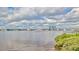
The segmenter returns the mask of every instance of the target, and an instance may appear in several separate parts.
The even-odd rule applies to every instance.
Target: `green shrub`
[[[55,50],[62,50],[75,51],[79,51],[79,33],[68,34],[64,33],[65,34],[60,35],[55,38],[56,42],[55,48],[57,49]]]

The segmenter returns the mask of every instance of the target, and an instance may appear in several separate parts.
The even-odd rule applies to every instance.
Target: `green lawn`
[[[60,35],[55,38],[56,42],[55,48],[57,49],[55,50],[66,51],[79,51],[79,33],[75,33],[69,34],[63,33],[65,34]]]

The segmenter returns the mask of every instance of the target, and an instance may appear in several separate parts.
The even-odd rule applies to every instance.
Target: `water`
[[[2,31],[4,32],[0,31],[0,50],[10,50],[15,51],[13,50],[17,51],[15,50],[19,51],[23,50],[21,51],[48,51],[53,50],[55,44],[55,40],[54,39],[57,35],[63,33],[59,31]]]

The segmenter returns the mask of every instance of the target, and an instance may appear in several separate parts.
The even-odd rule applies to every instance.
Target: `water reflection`
[[[0,50],[18,50],[31,51],[40,51],[44,50],[42,51],[54,50],[51,48],[54,48],[54,44],[55,44],[54,38],[59,34],[63,32],[53,31],[2,31],[4,32],[0,31]]]

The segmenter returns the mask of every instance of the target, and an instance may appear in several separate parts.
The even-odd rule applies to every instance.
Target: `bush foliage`
[[[63,51],[61,50],[70,51],[79,51],[79,33],[75,33],[69,34],[63,33],[65,34],[60,35],[55,38],[56,42],[55,48],[57,49],[55,50],[60,50]]]

